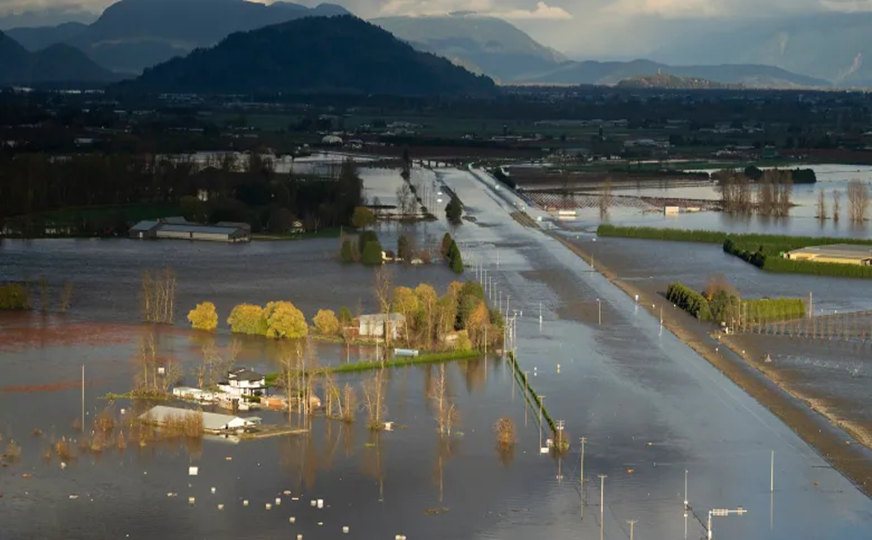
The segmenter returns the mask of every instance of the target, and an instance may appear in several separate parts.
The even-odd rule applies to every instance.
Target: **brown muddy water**
[[[388,387],[388,416],[402,427],[373,437],[366,429],[362,411],[352,428],[316,418],[310,435],[232,443],[205,438],[197,448],[159,446],[82,455],[62,470],[56,458],[45,463],[41,451],[49,438],[76,435],[71,424],[79,416],[81,364],[87,364],[86,406],[90,419],[106,405],[98,396],[128,389],[142,333],[153,331],[137,323],[138,279],[144,268],[172,265],[178,271],[180,309],[208,298],[225,314],[236,303],[289,299],[311,316],[317,308],[370,302],[371,272],[359,267],[342,267],[330,259],[335,241],[222,246],[114,241],[4,243],[0,250],[2,279],[46,276],[54,286],[73,278],[79,292],[67,318],[4,316],[0,326],[0,424],[5,441],[14,436],[23,449],[21,459],[0,469],[0,538],[205,538],[346,537],[392,539],[398,534],[428,539],[628,538],[630,518],[640,539],[701,538],[708,508],[745,506],[747,516],[715,520],[715,538],[863,538],[872,536],[872,503],[791,430],[668,332],[660,332],[655,320],[556,241],[511,219],[506,203],[467,172],[440,172],[440,179],[457,191],[475,222],[456,229],[467,264],[483,263],[496,283],[494,301],[518,310],[518,358],[555,420],[564,420],[574,446],[563,460],[539,453],[539,428],[507,365],[498,359],[458,362],[447,366],[461,424],[450,440],[440,439],[424,389],[435,367],[392,370]],[[193,363],[200,343],[180,322],[155,337],[162,355]],[[496,451],[492,426],[500,416],[510,416],[518,427],[518,442],[511,457]],[[397,282],[408,286],[426,280],[442,288],[454,277],[442,267],[397,270]],[[268,342],[246,339],[242,362],[264,370],[275,362]],[[590,306],[599,297],[609,323],[593,324],[587,307],[584,316],[572,316],[577,306]],[[317,351],[323,363],[342,362],[346,351],[328,343]],[[769,451],[776,450],[775,494],[769,494]],[[689,471],[690,516],[683,513],[685,470]],[[580,436],[586,437],[583,491],[580,484]],[[599,474],[605,474],[605,506],[600,508]],[[284,415],[264,412],[264,422],[281,423]],[[324,499],[324,509],[310,506],[310,500]],[[220,332],[217,345],[223,347],[230,336]],[[199,476],[188,476],[189,465],[199,466]],[[355,385],[362,379],[357,375],[342,378]]]

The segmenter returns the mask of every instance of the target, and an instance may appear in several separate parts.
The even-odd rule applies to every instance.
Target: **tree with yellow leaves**
[[[436,322],[436,308],[438,299],[438,295],[433,287],[427,284],[421,284],[414,290],[418,301],[420,316],[420,333],[424,348],[428,348],[432,345],[434,329]]]
[[[325,310],[321,309],[312,320],[319,333],[326,336],[339,335],[340,323],[333,310]]]
[[[407,346],[411,342],[411,337],[415,321],[415,317],[418,312],[419,308],[418,298],[413,290],[407,287],[401,287],[394,288],[392,296],[393,305],[392,307],[393,311],[402,314],[405,320],[405,324],[403,330]]]
[[[483,348],[485,340],[485,329],[490,325],[490,314],[485,301],[479,301],[472,310],[467,320],[466,325],[470,340],[475,348],[479,349]]]
[[[252,335],[266,335],[267,325],[264,315],[264,310],[260,306],[248,304],[242,304],[234,307],[227,321],[230,326],[233,333],[238,333]]]
[[[214,303],[210,302],[203,302],[190,311],[187,318],[191,324],[193,329],[209,331],[216,331],[218,323],[218,317]]]
[[[299,339],[308,336],[308,325],[302,312],[298,309],[290,302],[283,301],[281,302],[272,302],[268,303],[263,313],[266,320],[266,336],[271,338],[284,339]]]

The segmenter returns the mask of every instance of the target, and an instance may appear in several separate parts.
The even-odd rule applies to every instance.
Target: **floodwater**
[[[232,443],[207,439],[194,450],[154,447],[83,456],[62,471],[57,461],[43,462],[40,451],[49,436],[73,435],[71,424],[79,414],[81,364],[87,364],[86,406],[90,417],[106,405],[97,395],[127,390],[135,366],[131,362],[144,330],[136,321],[139,275],[145,268],[171,265],[179,274],[179,309],[208,298],[225,314],[234,303],[289,299],[311,316],[316,308],[371,302],[372,271],[340,265],[331,259],[337,242],[262,243],[240,246],[124,241],[65,241],[5,242],[0,249],[0,279],[46,276],[53,285],[73,278],[78,292],[69,319],[11,316],[0,321],[0,424],[5,439],[13,435],[25,449],[21,461],[0,469],[0,538],[137,538],[274,537],[337,538],[348,525],[348,538],[392,538],[398,534],[427,539],[628,538],[631,518],[639,539],[701,538],[708,508],[746,508],[746,516],[714,519],[715,538],[863,538],[872,536],[872,502],[772,415],[668,332],[661,333],[656,321],[556,241],[509,218],[509,204],[467,172],[442,172],[438,177],[456,191],[477,223],[466,222],[454,231],[468,265],[484,264],[495,281],[495,303],[519,311],[517,355],[554,420],[563,420],[573,442],[586,436],[583,498],[579,489],[580,449],[577,441],[563,460],[540,454],[538,425],[505,363],[495,358],[446,365],[461,420],[450,440],[439,440],[424,388],[439,366],[391,371],[387,416],[402,427],[374,436],[367,432],[362,411],[351,428],[317,418],[310,436]],[[198,344],[180,321],[159,337],[161,353],[195,361]],[[492,424],[502,415],[514,418],[519,440],[510,459],[495,452]],[[453,278],[442,265],[396,271],[398,284],[428,281],[442,288]],[[273,361],[270,347],[246,340],[245,362],[267,369]],[[342,362],[344,348],[326,345],[318,350],[322,363]],[[770,495],[768,481],[770,450],[776,451],[775,492]],[[689,471],[688,499],[695,512],[685,519],[683,512],[685,470]],[[595,324],[589,316],[597,298],[603,303],[604,324]],[[22,327],[38,330],[42,324],[72,330],[39,332],[21,340]],[[56,383],[52,391],[25,392],[21,386]],[[608,475],[600,508],[600,474]],[[279,414],[266,412],[264,422],[281,422]],[[308,506],[311,499],[325,499],[325,509]],[[186,475],[191,464],[200,467],[196,478]],[[30,437],[34,427],[44,430],[43,438]],[[345,376],[341,381],[356,384],[361,376]],[[221,347],[229,336],[217,336]]]
[[[609,213],[609,220],[615,224],[624,225],[725,231],[735,233],[756,233],[838,237],[842,236],[863,238],[872,235],[872,225],[868,222],[861,224],[850,224],[848,217],[847,187],[851,180],[858,179],[866,183],[872,190],[872,167],[852,165],[811,165],[807,167],[816,171],[817,184],[798,184],[793,186],[792,201],[796,206],[791,209],[789,218],[778,218],[763,216],[734,216],[721,212],[683,213],[677,216],[665,216],[662,211],[642,212],[637,208],[622,206],[618,199]],[[716,200],[721,199],[715,184],[700,186],[673,186],[668,181],[657,187],[619,187],[614,190],[615,195]],[[586,208],[579,211],[578,220],[567,224],[574,229],[593,228],[600,222],[598,208]],[[815,217],[818,192],[824,192],[829,219],[822,222]],[[832,219],[833,195],[837,191],[841,193],[841,204],[840,221],[836,222]]]

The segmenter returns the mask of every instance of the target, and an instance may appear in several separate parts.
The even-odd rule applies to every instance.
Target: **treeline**
[[[36,308],[31,299],[34,283],[27,281],[22,283],[12,283],[0,284],[0,311],[23,311]],[[52,310],[61,313],[66,313],[71,306],[72,302],[74,287],[71,282],[65,283],[53,310],[50,286],[47,280],[43,276],[36,284],[39,294],[39,311],[45,314]]]
[[[724,232],[714,231],[642,227],[625,227],[603,224],[598,227],[597,232],[598,236],[708,243],[721,243],[724,251],[764,270],[779,273],[792,273],[835,277],[872,278],[872,267],[852,264],[824,263],[783,258],[783,254],[800,248],[836,244],[844,244],[872,246],[872,240],[865,239],[753,234],[729,234]]]
[[[667,287],[666,298],[675,305],[699,320],[726,324],[734,328],[754,324],[800,319],[806,315],[806,306],[803,300],[798,298],[756,299],[742,300],[735,292],[724,286],[711,286],[705,291],[699,292],[679,282],[674,282]]]
[[[48,234],[89,235],[124,235],[144,205],[162,205],[177,208],[176,212],[195,222],[235,221],[250,223],[253,232],[285,233],[295,229],[298,221],[309,231],[350,224],[353,211],[364,202],[362,182],[352,161],[343,163],[336,177],[306,177],[276,172],[274,161],[253,152],[241,161],[233,154],[216,155],[205,164],[198,164],[188,156],[163,157],[147,154],[98,154],[55,156],[44,154],[0,155],[0,224],[5,220],[15,235],[40,236]]]
[[[415,288],[391,286],[389,281],[378,282],[376,294],[382,315],[401,314],[405,322],[397,327],[399,342],[406,346],[429,350],[483,350],[502,343],[504,320],[501,314],[488,306],[482,286],[474,281],[452,282],[447,288],[445,294],[440,297],[432,286],[422,283]],[[313,332],[318,336],[341,339],[347,342],[354,341],[358,336],[354,318],[347,307],[343,307],[338,314],[328,309],[320,309],[309,324],[303,313],[291,302],[269,302],[265,307],[248,304],[237,305],[232,310],[227,321],[232,333],[267,337],[274,339],[301,339]],[[219,319],[214,303],[204,301],[190,311],[187,318],[194,330],[217,331]]]

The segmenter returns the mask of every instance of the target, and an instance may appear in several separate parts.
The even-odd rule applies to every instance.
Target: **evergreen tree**
[[[341,262],[346,263],[350,263],[354,262],[354,255],[351,240],[345,239],[342,244],[340,255]]]

